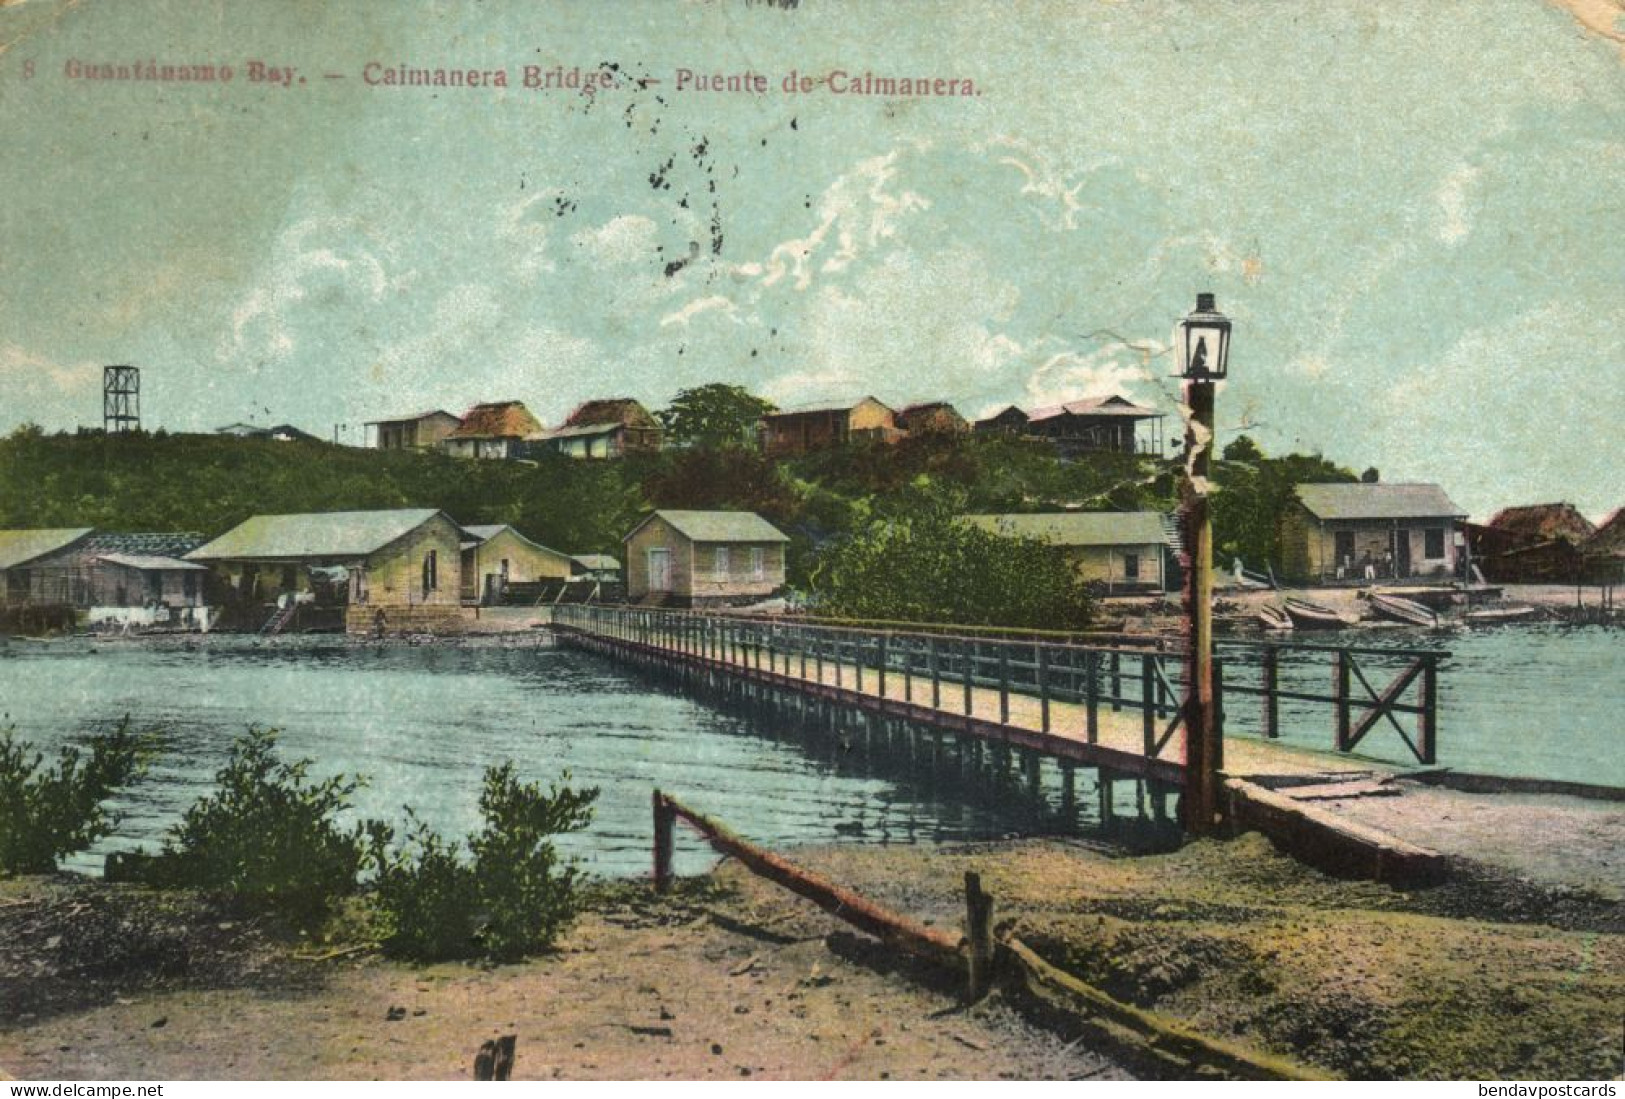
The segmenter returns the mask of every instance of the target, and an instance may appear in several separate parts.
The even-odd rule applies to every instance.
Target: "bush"
[[[338,898],[353,891],[364,856],[363,825],[343,831],[335,819],[364,780],[340,775],[314,784],[305,778],[312,760],[284,763],[275,753],[276,731],[252,729],[234,743],[227,764],[215,775],[219,790],[193,804],[168,836],[153,871],[156,882],[221,892],[246,906],[279,910],[302,922],[318,918]]]
[[[473,863],[462,861],[456,841],[447,842],[415,818],[404,849],[391,849],[393,830],[383,824],[370,824],[377,907],[384,924],[384,946],[393,955],[426,962],[482,954],[506,962],[549,948],[579,911],[578,868],[573,862],[561,862],[550,837],[587,827],[598,789],[571,790],[568,773],[544,792],[537,783],[519,783],[511,763],[487,769],[480,805],[485,828],[467,840]]]
[[[85,849],[112,832],[119,819],[102,805],[106,798],[139,777],[149,740],[131,733],[128,716],[110,733],[92,735],[87,741],[88,755],[73,745],[60,750],[55,766],[46,770],[42,753],[34,751],[29,743],[16,740],[13,728],[0,729],[0,874],[50,873],[61,857]]]

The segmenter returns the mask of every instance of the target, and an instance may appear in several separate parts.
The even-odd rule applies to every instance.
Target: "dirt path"
[[[127,971],[127,989],[112,982],[84,1009],[0,1019],[0,1069],[23,1079],[196,1078],[467,1079],[479,1042],[503,1034],[518,1034],[515,1079],[973,1079],[1127,1078],[1114,1064],[1025,1021],[995,999],[966,1012],[958,1008],[955,987],[935,984],[930,974],[899,968],[876,948],[841,934],[825,945],[840,924],[746,875],[724,875],[728,890],[692,887],[671,904],[641,899],[587,915],[570,934],[561,953],[518,966],[487,969],[456,964],[415,969],[374,959],[335,962],[239,987],[140,989],[142,974]]]

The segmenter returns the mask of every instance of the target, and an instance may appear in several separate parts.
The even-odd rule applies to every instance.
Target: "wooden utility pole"
[[[1214,832],[1218,813],[1218,786],[1219,734],[1213,677],[1212,560],[1212,528],[1207,485],[1214,437],[1214,381],[1194,380],[1185,382],[1185,400],[1191,412],[1186,438],[1187,472],[1183,487],[1183,534],[1190,558],[1183,589],[1189,633],[1186,661],[1186,786],[1183,800],[1185,829],[1200,836]]]

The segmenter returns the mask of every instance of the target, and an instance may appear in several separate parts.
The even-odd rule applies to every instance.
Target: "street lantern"
[[[1196,309],[1180,322],[1177,329],[1175,343],[1180,377],[1193,381],[1216,381],[1226,377],[1231,321],[1216,309],[1213,293],[1199,293]]]

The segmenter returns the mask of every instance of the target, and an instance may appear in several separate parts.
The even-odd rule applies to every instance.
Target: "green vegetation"
[[[665,427],[668,444],[715,447],[744,446],[754,442],[758,422],[762,416],[776,409],[771,402],[755,396],[740,386],[721,383],[712,383],[680,391],[667,409],[657,415]]]
[[[856,535],[832,545],[820,558],[812,580],[820,612],[839,617],[1051,629],[1081,629],[1089,625],[1091,598],[1069,563],[1037,539],[1000,537],[957,519],[958,509],[936,504],[907,517],[875,520]]]
[[[48,435],[28,425],[0,440],[0,527],[93,526],[109,530],[189,530],[215,536],[253,514],[433,506],[466,523],[507,523],[539,542],[567,552],[621,554],[621,537],[650,508],[735,509],[756,511],[790,535],[788,581],[795,589],[848,606],[851,593],[820,586],[850,570],[854,542],[875,547],[884,523],[929,523],[943,500],[967,512],[1033,512],[1059,509],[1172,511],[1176,502],[1177,463],[1138,455],[1101,453],[1066,462],[1043,441],[996,436],[923,434],[890,446],[864,440],[786,459],[768,459],[751,446],[745,428],[764,403],[735,386],[715,385],[686,390],[661,415],[676,439],[692,444],[609,462],[575,460],[545,452],[529,462],[473,462],[432,453],[384,452],[318,443],[159,433]],[[1239,554],[1254,569],[1278,558],[1278,522],[1298,481],[1354,481],[1355,474],[1316,455],[1268,456],[1244,435],[1231,442],[1214,464],[1216,548],[1221,565]],[[945,602],[897,599],[935,620],[951,617],[958,592],[944,583]],[[1020,625],[1036,612],[1030,609],[997,624]],[[883,539],[895,554],[908,546],[889,534]],[[1052,595],[1037,604],[1055,608]]]
[[[578,867],[560,860],[550,838],[587,827],[598,789],[571,790],[568,774],[544,792],[538,784],[517,781],[512,763],[487,769],[480,805],[485,828],[467,839],[473,862],[463,861],[456,841],[446,841],[414,817],[404,847],[393,847],[393,830],[377,823],[371,824],[371,859],[376,868],[375,905],[382,921],[384,946],[393,955],[424,962],[480,955],[509,962],[549,948],[574,918],[580,906]]]
[[[288,763],[277,757],[275,730],[252,729],[234,743],[226,765],[216,774],[217,791],[192,805],[171,832],[153,868],[153,883],[217,892],[248,908],[280,911],[296,921],[309,924],[325,914],[337,899],[353,891],[364,858],[363,826],[346,830],[337,825],[337,815],[350,807],[350,797],[364,781],[358,777],[336,776],[313,784],[306,779],[311,759]]]
[[[0,729],[0,874],[52,873],[62,857],[85,849],[114,830],[118,818],[103,805],[109,797],[138,778],[148,748],[146,738],[133,734],[126,717],[110,733],[91,735],[84,751],[72,746],[61,749],[56,764],[46,768],[43,755],[15,737],[14,728]]]

